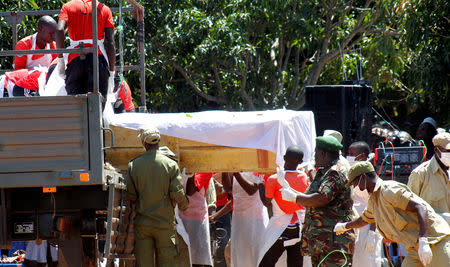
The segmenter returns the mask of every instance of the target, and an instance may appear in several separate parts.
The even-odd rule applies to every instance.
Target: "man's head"
[[[450,133],[444,132],[446,133],[441,133],[436,135],[432,140],[434,145],[434,150],[437,160],[448,168],[449,166],[450,168]]]
[[[323,135],[324,137],[329,136],[336,138],[336,141],[337,139],[339,143],[342,143],[343,138],[342,134],[339,131],[328,129],[324,131]]]
[[[42,41],[46,43],[50,43],[54,41],[55,39],[55,33],[57,24],[55,20],[52,17],[48,16],[44,16],[39,19],[38,24],[38,33],[37,38]]]
[[[358,141],[351,144],[348,150],[348,156],[352,157],[353,161],[366,161],[370,152],[370,150],[369,146],[366,142],[362,141]]]
[[[333,137],[329,136],[322,136],[316,138],[315,159],[316,166],[321,167],[325,167],[330,165],[331,163],[339,158],[339,152],[343,147],[337,139]]]
[[[285,160],[284,169],[287,170],[296,170],[298,165],[303,162],[303,156],[304,154],[300,147],[296,145],[295,145],[288,147],[284,156],[284,162]]]
[[[348,189],[350,186],[357,187],[362,191],[366,190],[370,193],[372,193],[376,182],[377,176],[373,166],[370,162],[365,161],[357,163],[351,167],[348,173],[348,182],[345,184]]]
[[[426,117],[419,126],[416,133],[416,137],[425,141],[430,140],[437,134],[437,125],[434,119],[430,117]]]
[[[159,147],[160,135],[159,131],[157,128],[153,127],[144,127],[146,128],[141,128],[138,136],[141,140],[142,144],[145,148],[147,151],[152,149],[156,149]]]

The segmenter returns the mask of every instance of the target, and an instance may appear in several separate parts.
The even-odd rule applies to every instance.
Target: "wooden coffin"
[[[164,135],[162,135],[160,145],[169,147],[176,155],[179,163],[180,169],[186,168],[186,173],[205,172],[250,172],[273,173],[276,171],[276,156],[273,152],[265,150],[222,146],[205,143]],[[106,161],[110,163],[115,167],[125,172],[129,161],[145,152],[138,137],[138,131],[136,130],[110,125],[114,135],[114,145],[110,148],[106,149]],[[111,145],[111,134],[105,134],[105,145]]]

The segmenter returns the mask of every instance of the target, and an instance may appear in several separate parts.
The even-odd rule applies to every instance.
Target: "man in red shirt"
[[[117,100],[114,104],[114,112],[116,113],[129,112],[133,112],[135,111],[135,107],[133,102],[132,95],[130,88],[127,82],[124,80],[120,83],[120,78],[121,77],[116,76],[114,80],[115,85],[114,86],[114,92],[115,92],[117,96]],[[119,90],[118,92],[116,91]]]
[[[69,35],[71,44],[69,48],[78,48],[80,43],[84,43],[84,47],[92,47],[92,40],[93,36],[92,29],[92,0],[72,0],[62,7],[56,32],[56,43],[58,48],[64,48],[65,29],[68,28]],[[103,97],[105,103],[108,89],[108,81],[110,77],[114,77],[115,61],[114,27],[110,8],[103,4],[97,1],[97,9],[99,57],[99,90]],[[70,53],[67,60],[66,77],[66,90],[69,95],[82,94],[93,91],[93,54],[91,53],[81,55],[77,53]],[[59,59],[62,60],[62,54],[58,54]]]
[[[42,72],[46,72],[46,69],[57,56],[56,54],[37,54],[33,55],[16,55],[13,63],[14,71],[5,73],[7,81],[11,81],[14,85],[11,90],[8,90],[10,97],[15,96],[35,96],[39,95],[38,79]],[[51,16],[42,16],[38,22],[38,32],[32,35],[25,37],[16,44],[15,50],[27,50],[50,49],[55,49],[56,47],[54,40],[55,38],[56,22]],[[41,68],[38,70],[34,68]]]
[[[265,187],[265,197],[262,202],[267,206],[272,206],[273,211],[273,215],[270,219],[269,224],[264,235],[264,243],[261,248],[258,259],[259,266],[270,267],[275,265],[285,250],[287,253],[287,267],[302,266],[303,260],[300,250],[300,231],[304,216],[304,207],[297,204],[283,200],[280,190],[283,184],[287,182],[291,187],[300,192],[305,192],[309,184],[309,180],[305,171],[296,169],[303,160],[303,153],[300,147],[294,145],[289,147],[286,151],[284,158],[285,163],[284,167],[285,171],[280,170],[274,175],[270,176],[267,180]]]
[[[38,32],[32,35],[26,37],[19,41],[16,45],[15,50],[27,50],[50,49],[55,49],[56,47],[54,40],[55,39],[56,21],[52,17],[48,16],[44,16],[39,19],[38,24]],[[55,54],[44,54],[40,55],[36,54],[34,55],[21,55],[15,56],[15,60],[13,62],[14,70],[27,69],[32,70],[36,67],[42,66],[45,67],[49,67],[52,60],[58,56]]]

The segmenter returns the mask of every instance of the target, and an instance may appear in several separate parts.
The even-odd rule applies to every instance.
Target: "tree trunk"
[[[321,59],[319,59],[313,63],[313,65],[308,73],[307,80],[306,78],[305,85],[316,85],[320,76],[321,72],[323,69],[326,63],[325,60]]]

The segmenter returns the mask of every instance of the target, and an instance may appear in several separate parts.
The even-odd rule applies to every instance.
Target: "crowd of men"
[[[406,253],[402,266],[450,266],[450,182],[449,178],[450,154],[450,133],[443,132],[435,135],[432,139],[434,154],[430,160],[423,163],[413,171],[407,185],[392,180],[382,180],[377,174],[371,160],[369,145],[362,141],[351,144],[344,159],[342,155],[342,136],[339,132],[331,130],[316,138],[316,145],[313,162],[303,162],[303,153],[300,147],[294,145],[288,148],[284,156],[285,165],[271,176],[255,173],[226,173],[186,175],[185,171],[180,172],[175,161],[165,156],[166,152],[158,149],[160,134],[156,128],[141,129],[139,136],[147,152],[129,163],[127,186],[129,198],[137,203],[135,227],[135,255],[139,266],[304,266],[382,266],[382,242],[395,242],[405,247]],[[218,254],[212,259],[208,216],[211,223],[227,217],[223,222],[231,224],[228,242],[219,242]],[[215,213],[214,197],[222,201]]]

